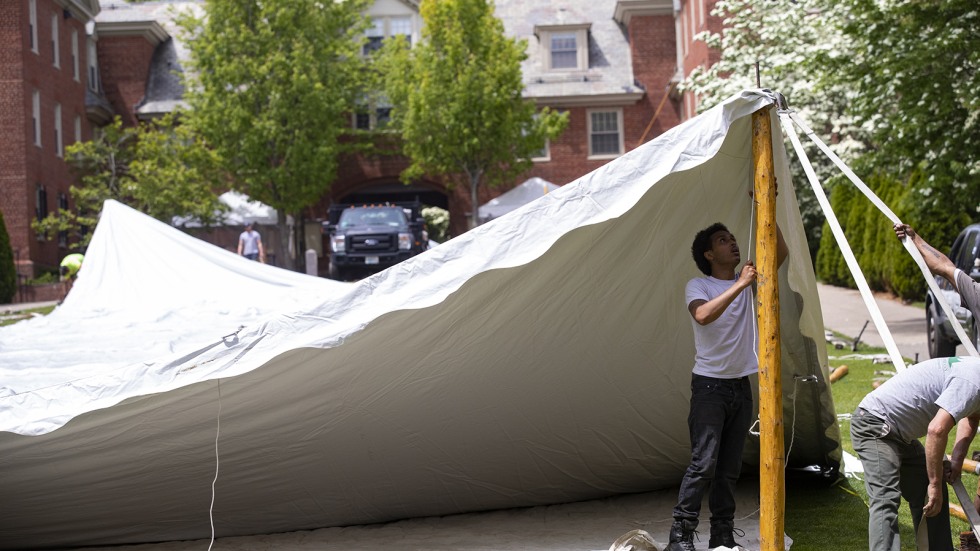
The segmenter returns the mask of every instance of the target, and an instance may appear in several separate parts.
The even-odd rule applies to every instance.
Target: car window
[[[400,209],[386,208],[370,208],[368,209],[351,209],[343,211],[339,225],[342,228],[365,225],[396,227],[402,227],[407,223],[404,215]]]
[[[971,272],[974,265],[974,260],[977,256],[978,239],[980,239],[980,231],[976,230],[972,230],[965,235],[963,240],[956,255],[955,262],[956,266],[967,273]]]

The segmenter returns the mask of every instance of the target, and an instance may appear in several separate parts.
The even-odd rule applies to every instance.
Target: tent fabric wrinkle
[[[592,172],[477,228],[357,283],[344,284],[270,268],[209,246],[114,202],[107,203],[77,283],[67,301],[49,316],[0,329],[0,464],[0,549],[33,549],[190,540],[210,537],[209,510],[217,449],[220,464],[213,513],[218,538],[378,523],[399,519],[574,502],[675,486],[688,463],[690,451],[686,423],[694,349],[683,289],[688,279],[700,275],[690,258],[690,242],[697,230],[722,220],[742,242],[751,238],[751,113],[773,104],[770,94],[748,90]],[[812,377],[784,407],[786,442],[794,442],[787,464],[835,470],[841,462],[840,439],[829,386],[822,317],[798,207],[792,192],[777,201],[777,217],[792,253],[779,274],[784,395],[793,392],[796,377]],[[776,139],[774,165],[779,181],[790,182],[785,149]],[[758,464],[758,439],[750,436],[744,457],[747,466]]]

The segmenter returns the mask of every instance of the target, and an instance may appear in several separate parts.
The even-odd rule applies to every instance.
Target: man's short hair
[[[710,226],[698,232],[695,237],[692,246],[692,255],[696,264],[700,271],[706,275],[711,275],[711,265],[704,253],[710,251],[712,246],[711,238],[717,231],[728,231],[727,227],[720,222],[716,222]]]

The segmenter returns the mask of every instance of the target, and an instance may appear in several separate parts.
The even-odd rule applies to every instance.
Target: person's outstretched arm
[[[933,274],[941,276],[952,284],[956,289],[956,283],[954,279],[954,275],[956,268],[952,261],[944,254],[940,252],[930,245],[907,224],[895,224],[893,228],[897,237],[901,240],[905,238],[909,238],[923,257],[927,266]]]

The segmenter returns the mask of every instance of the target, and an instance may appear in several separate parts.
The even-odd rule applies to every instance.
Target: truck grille
[[[357,235],[349,236],[349,242],[350,252],[370,253],[387,252],[392,252],[397,250],[397,234],[370,234],[366,235]]]

